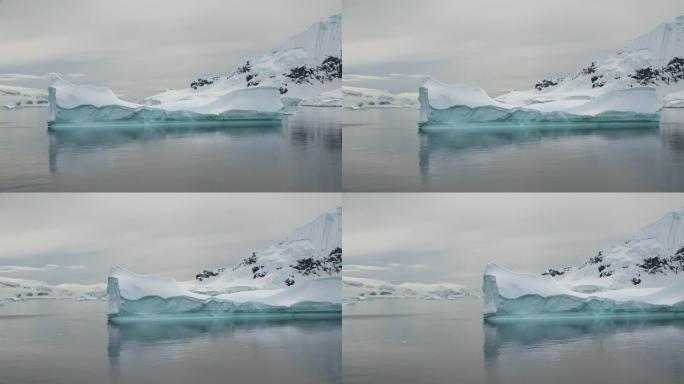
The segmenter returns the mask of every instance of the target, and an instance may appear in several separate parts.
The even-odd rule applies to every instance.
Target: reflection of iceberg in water
[[[546,140],[559,140],[576,137],[595,137],[607,140],[622,140],[626,139],[653,136],[658,134],[658,123],[582,123],[569,125],[545,124],[521,127],[516,125],[469,128],[465,127],[461,128],[420,130],[420,152],[419,156],[421,175],[427,175],[431,174],[431,162],[437,158],[456,157],[460,152],[489,150],[501,147],[521,145],[540,142]]]
[[[49,132],[49,158],[50,172],[54,174],[59,170],[59,160],[61,155],[67,156],[71,153],[75,152],[79,154],[90,152],[96,153],[104,148],[114,148],[134,144],[140,144],[177,138],[219,135],[232,139],[252,137],[277,135],[281,134],[282,128],[280,121],[241,121],[239,122],[224,122],[197,124],[180,123],[147,127],[143,129],[139,127],[114,126],[107,128],[99,127],[95,130],[85,129],[80,129],[53,131]]]
[[[649,371],[659,372],[655,377],[680,377],[684,369],[684,350],[680,347],[684,337],[684,323],[681,319],[652,318],[552,319],[529,321],[510,321],[484,324],[484,354],[486,371],[490,382],[498,382],[504,377],[518,373],[523,365],[536,364],[537,370],[542,361],[547,361],[551,364],[564,362],[565,367],[572,370],[573,364],[579,364],[583,358],[596,359],[598,354],[611,356],[599,359],[603,370],[611,371],[618,366],[624,366],[632,361],[649,363],[648,367],[634,366],[647,376]],[[581,382],[584,377],[591,376],[593,369],[584,363],[586,369],[577,372],[572,382]],[[614,382],[621,382],[617,376]]]
[[[233,378],[239,382],[285,382],[301,382],[338,383],[341,377],[341,319],[322,318],[317,319],[301,320],[271,319],[194,320],[134,321],[110,322],[108,328],[108,353],[112,375],[118,378],[126,377],[127,381],[142,367],[158,364],[172,364],[159,371],[159,375],[170,375],[171,381],[182,381],[181,375],[201,369],[203,378]],[[190,363],[194,364],[194,370],[187,369]],[[166,382],[163,377],[158,377],[158,382]]]

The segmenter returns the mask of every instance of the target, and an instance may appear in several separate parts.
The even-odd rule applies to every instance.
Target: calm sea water
[[[684,191],[684,110],[672,111],[660,125],[603,125],[525,127],[433,128],[419,130],[417,125],[418,111],[406,109],[370,109],[361,111],[345,110],[343,114],[343,187],[345,191],[560,191],[564,192],[583,191]]]
[[[209,192],[232,191],[339,191],[341,187],[341,108],[322,108],[304,107],[294,116],[288,116],[281,122],[263,123],[233,123],[220,126],[202,126],[174,125],[143,128],[139,127],[119,128],[90,127],[52,132],[47,131],[47,108],[27,108],[19,110],[0,110],[0,191],[135,191],[184,192],[205,191]]]
[[[367,383],[553,383],[557,384],[598,383],[681,383],[684,376],[684,322],[680,320],[613,319],[591,320],[555,320],[494,324],[484,323],[481,314],[482,302],[478,298],[454,301],[381,300],[358,303],[344,307],[342,360],[344,384]]]
[[[341,319],[295,320],[194,320],[143,321],[114,324],[106,322],[106,304],[99,302],[49,301],[10,302],[0,306],[0,384],[36,383],[72,384],[87,383],[235,383],[341,383]]]

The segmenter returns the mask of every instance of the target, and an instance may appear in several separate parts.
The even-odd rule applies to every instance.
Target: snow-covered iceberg
[[[451,283],[417,283],[407,282],[395,284],[384,280],[373,279],[348,276],[344,276],[342,281],[343,285],[343,294],[346,301],[398,298],[423,299],[426,300],[454,300],[466,297],[475,296],[466,286]]]
[[[580,266],[549,270],[541,274],[516,273],[490,263],[484,272],[483,289],[485,297],[484,316],[523,316],[527,317],[569,315],[613,315],[642,313],[684,313],[684,209],[680,209],[665,216],[655,223],[644,228],[630,241],[616,245],[591,257]]]
[[[194,281],[179,281],[169,277],[136,274],[119,267],[113,267],[108,278],[107,297],[110,317],[133,316],[228,316],[258,314],[302,314],[337,313],[341,311],[342,284],[340,275],[342,266],[341,233],[341,209],[321,215],[314,221],[298,229],[283,241],[260,252],[255,252],[231,268],[206,269],[196,274]]]
[[[322,22],[316,23],[303,32],[290,38],[279,48],[269,53],[248,60],[229,75],[200,78],[191,82],[188,88],[165,91],[146,98],[140,103],[125,100],[119,97],[109,88],[97,86],[72,84],[56,76],[49,89],[50,121],[52,126],[71,124],[114,122],[128,123],[166,121],[214,121],[252,119],[280,119],[287,106],[295,106],[301,104],[309,106],[341,106],[341,80],[342,72],[341,49],[341,16],[336,15]]]
[[[684,90],[684,15],[669,22],[638,38],[617,53],[597,60],[570,77],[553,79],[545,79],[537,83],[533,89],[508,92],[495,98],[490,97],[482,88],[445,85],[428,77],[419,89],[420,124],[465,123],[545,123],[587,121],[605,122],[619,121],[657,121],[661,109],[669,103],[669,95]]]

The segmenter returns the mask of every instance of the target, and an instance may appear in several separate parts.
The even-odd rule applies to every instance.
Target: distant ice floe
[[[396,284],[387,281],[381,280],[348,276],[344,276],[342,280],[343,285],[344,299],[349,302],[365,300],[407,298],[413,299],[434,300],[451,300],[460,299],[466,297],[474,296],[474,293],[465,286],[451,283],[412,283],[408,282]]]
[[[684,315],[684,208],[668,214],[655,223],[644,228],[630,241],[616,245],[591,257],[580,266],[546,270],[543,274],[517,273],[493,264],[488,265],[484,273],[483,288],[485,297],[484,314],[488,317],[588,316],[629,315],[652,313],[674,313]]]
[[[106,292],[106,284],[51,284],[41,281],[26,279],[4,277],[0,277],[0,302],[5,301],[18,301],[38,299],[63,299],[84,301],[89,300],[100,300],[105,298]]]
[[[661,109],[680,106],[684,87],[684,16],[680,16],[640,37],[615,54],[596,60],[570,77],[541,80],[531,90],[511,91],[492,99],[482,88],[444,84],[430,78],[426,79],[419,89],[420,121],[421,125],[440,124],[502,123],[526,124],[576,122],[658,122]]]
[[[392,93],[385,90],[357,87],[343,86],[342,90],[343,96],[343,103],[345,108],[354,109],[379,108],[404,108],[419,109],[418,94],[409,92],[399,93]]]

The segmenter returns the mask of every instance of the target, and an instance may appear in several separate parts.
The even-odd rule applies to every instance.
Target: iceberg
[[[303,32],[290,38],[279,48],[271,52],[248,60],[227,76],[200,77],[184,89],[167,90],[148,97],[138,103],[122,99],[109,88],[91,85],[76,85],[55,76],[49,89],[50,119],[51,127],[97,123],[146,123],[177,121],[215,121],[255,119],[276,120],[288,112],[285,107],[302,105],[311,106],[340,106],[342,66],[341,55],[341,15],[335,15],[324,21],[316,23]]]
[[[520,273],[513,272],[494,264],[489,264],[484,273],[483,284],[485,317],[591,316],[680,313],[684,311],[684,209],[680,209],[665,216],[655,223],[644,228],[630,241],[616,245],[591,257],[580,266],[546,270],[543,274]]]
[[[56,77],[49,89],[49,99],[50,109],[49,120],[52,126],[70,124],[85,124],[103,122],[138,122],[202,120],[279,119],[283,107],[278,90],[271,87],[223,89],[194,95],[189,92],[177,92],[175,100],[170,98],[155,105],[144,105],[123,100],[116,96],[110,88],[88,85],[76,85]]]
[[[497,123],[532,124],[594,121],[599,122],[644,121],[658,121],[661,109],[669,104],[673,94],[684,90],[684,16],[680,16],[639,37],[618,52],[594,61],[571,76],[567,77],[541,80],[531,90],[513,90],[492,99],[483,89],[476,87],[446,85],[430,78],[425,79],[419,90],[420,114],[420,125],[431,124],[468,123]]]
[[[398,298],[407,299],[440,300],[453,300],[475,296],[466,286],[450,283],[417,283],[407,282],[396,284],[387,281],[375,279],[347,276],[343,276],[342,280],[344,296],[345,301],[354,302],[352,301],[379,299],[394,299]]]
[[[273,315],[336,313],[341,311],[342,284],[340,275],[342,266],[341,233],[341,208],[333,212],[322,214],[310,223],[301,227],[277,244],[248,256],[231,268],[205,269],[195,275],[194,281],[178,281],[169,277],[136,274],[118,266],[111,267],[107,287],[108,311],[110,318],[150,316],[232,316],[266,314]]]

